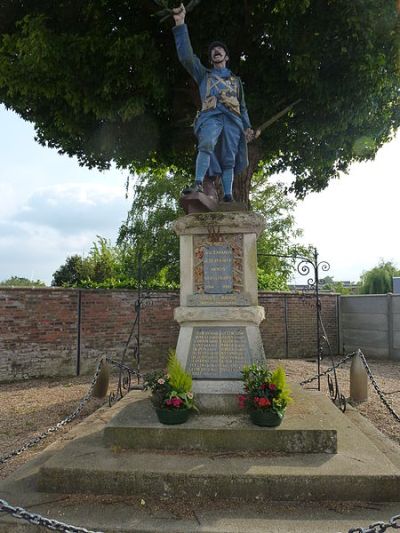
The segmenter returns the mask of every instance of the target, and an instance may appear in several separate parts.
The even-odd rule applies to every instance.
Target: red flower
[[[277,388],[275,384],[271,383],[269,384],[269,388],[271,391],[275,391],[276,389]]]
[[[271,404],[270,400],[264,397],[260,398],[258,398],[258,403],[257,401],[258,407],[264,408],[262,407],[269,407]]]
[[[172,406],[176,408],[180,408],[183,403],[183,400],[181,398],[177,397],[173,397],[171,400]]]

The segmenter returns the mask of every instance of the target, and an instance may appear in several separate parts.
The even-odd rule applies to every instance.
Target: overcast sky
[[[125,197],[126,173],[114,169],[104,173],[79,167],[76,159],[59,155],[56,151],[39,146],[34,140],[34,128],[0,105],[0,281],[13,275],[42,280],[49,284],[53,273],[65,260],[68,255],[87,253],[97,234],[115,240],[121,223],[125,218],[131,203]],[[374,162],[354,165],[349,175],[331,183],[324,192],[309,195],[296,209],[297,225],[304,230],[303,242],[318,247],[321,259],[331,262],[331,274],[336,280],[358,280],[362,271],[376,265],[380,259],[391,260],[400,267],[399,227],[400,215],[400,136],[382,149]]]

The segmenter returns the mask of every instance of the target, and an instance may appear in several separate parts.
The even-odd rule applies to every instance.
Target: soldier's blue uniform
[[[202,182],[206,174],[210,176],[221,176],[225,195],[232,195],[232,188],[233,176],[242,172],[248,166],[247,145],[245,138],[244,130],[251,127],[244,99],[243,90],[240,78],[234,76],[228,68],[218,69],[207,69],[193,52],[186,23],[173,27],[178,57],[181,63],[198,84],[203,106],[195,121],[194,131],[198,141],[198,152],[195,178],[196,182]],[[234,110],[225,103],[229,99],[237,102],[237,106]]]

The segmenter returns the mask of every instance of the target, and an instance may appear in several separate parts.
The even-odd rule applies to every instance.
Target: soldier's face
[[[214,65],[221,65],[223,62],[225,65],[229,58],[228,57],[223,47],[217,46],[211,50],[211,60]]]

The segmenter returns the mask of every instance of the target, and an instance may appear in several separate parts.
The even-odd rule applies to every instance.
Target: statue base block
[[[215,199],[203,193],[199,192],[192,192],[181,196],[180,201],[181,206],[187,214],[203,213],[218,210],[218,201]]]

